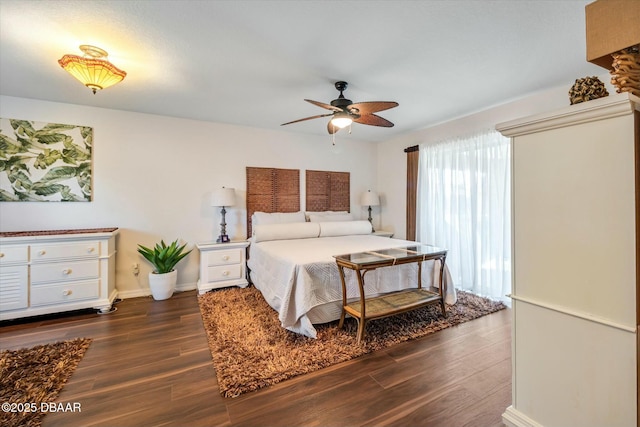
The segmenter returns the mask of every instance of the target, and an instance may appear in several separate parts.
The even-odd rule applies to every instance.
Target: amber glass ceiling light
[[[99,90],[109,87],[122,81],[126,75],[126,72],[119,69],[106,60],[107,52],[100,48],[89,45],[81,45],[80,50],[84,52],[84,56],[80,56],[67,54],[58,60],[59,64],[74,77],[92,90],[94,94]]]

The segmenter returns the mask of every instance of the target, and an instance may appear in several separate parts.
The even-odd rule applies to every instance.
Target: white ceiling
[[[328,112],[302,100],[306,98],[327,103],[338,96],[333,83],[343,79],[350,84],[344,96],[354,101],[398,101],[399,107],[378,114],[396,124],[392,129],[353,124],[353,138],[378,142],[552,87],[567,85],[567,91],[576,78],[607,73],[604,69],[586,62],[584,6],[591,1],[567,0],[351,1],[308,0],[288,1],[263,0],[247,1],[149,1],[48,1],[0,0],[0,94],[116,109],[320,135],[327,135],[325,118],[280,127],[281,123]],[[60,68],[56,61],[66,53],[80,54],[79,44],[92,44],[109,51],[109,60],[129,74],[122,83],[94,94]]]

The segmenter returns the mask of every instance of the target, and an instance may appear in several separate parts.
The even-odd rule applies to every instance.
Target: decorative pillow
[[[372,234],[372,226],[370,222],[365,220],[360,220],[358,221],[349,221],[327,222],[320,222],[320,233],[319,237],[327,237],[349,235]]]
[[[352,221],[355,219],[351,213],[337,213],[335,214],[327,215],[309,214],[309,222],[334,222],[341,221],[343,222],[348,221]]]
[[[253,235],[252,240],[256,243],[263,241],[296,239],[311,238],[317,238],[320,233],[320,227],[319,223],[299,222],[294,223],[265,224],[253,226]]]
[[[283,213],[279,212],[273,213],[260,212],[258,211],[253,213],[252,218],[252,226],[270,224],[277,224],[290,223],[305,222],[306,220],[305,216],[303,211],[294,212],[290,213]]]
[[[312,215],[323,216],[327,216],[340,215],[347,214],[350,212],[346,211],[306,211],[305,214],[306,221],[310,221],[310,216]]]

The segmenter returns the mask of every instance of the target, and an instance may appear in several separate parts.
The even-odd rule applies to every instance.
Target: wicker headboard
[[[247,195],[246,199],[247,215],[247,237],[252,237],[252,216],[254,212],[300,212],[300,170],[256,167],[246,167],[246,181]],[[305,175],[306,181],[306,201],[305,210],[317,212],[324,211],[345,211],[350,212],[350,172],[342,172],[307,170]]]
[[[305,209],[308,211],[345,211],[350,212],[350,172],[344,172],[320,171],[314,170],[306,170],[306,205]]]
[[[257,211],[272,213],[273,212],[295,212],[300,211],[300,171],[297,169],[285,169],[254,167],[246,167],[246,183],[247,195],[246,199],[247,215],[247,237],[252,237],[252,214]]]

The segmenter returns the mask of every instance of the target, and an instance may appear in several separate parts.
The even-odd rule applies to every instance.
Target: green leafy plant
[[[184,252],[186,245],[178,246],[178,241],[177,239],[168,246],[163,240],[155,245],[153,249],[138,244],[138,252],[153,265],[155,269],[155,273],[162,274],[171,272],[175,268],[176,264],[190,253],[192,249],[186,252]]]

